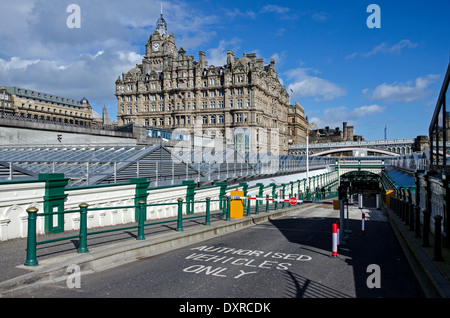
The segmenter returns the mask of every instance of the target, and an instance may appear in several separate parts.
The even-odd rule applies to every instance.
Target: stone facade
[[[246,153],[260,153],[273,150],[277,146],[280,154],[287,153],[289,135],[288,126],[289,96],[285,87],[279,82],[273,58],[267,66],[263,59],[257,58],[255,53],[244,54],[238,59],[230,49],[227,53],[227,64],[219,66],[208,65],[204,51],[200,51],[198,62],[182,48],[177,48],[173,33],[168,34],[166,23],[161,15],[156,28],[146,44],[146,53],[141,64],[119,77],[116,82],[116,93],[118,109],[118,125],[132,124],[149,127],[173,130],[178,129],[192,132],[196,126],[202,135],[223,138],[227,145],[232,145]]]
[[[334,129],[330,129],[328,126],[322,129],[318,129],[310,131],[309,142],[312,143],[320,143],[339,142],[352,141],[350,142],[357,141],[364,141],[363,137],[358,135],[354,135],[354,126],[347,126],[347,122],[343,122],[343,128],[341,131],[339,127],[337,127]]]
[[[49,93],[39,92],[25,88],[13,87],[5,87],[0,87],[1,107],[0,111],[4,117],[52,122],[55,123],[75,125],[83,127],[90,127],[95,125],[97,120],[95,113],[85,97],[80,101],[69,98],[57,96]]]
[[[306,134],[308,125],[308,119],[305,115],[304,108],[300,104],[296,103],[295,105],[291,105],[289,109],[288,116],[288,122],[289,134],[288,145],[295,145],[302,144],[306,143]]]

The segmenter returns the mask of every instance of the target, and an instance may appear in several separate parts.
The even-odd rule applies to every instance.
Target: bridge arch
[[[354,157],[367,157],[369,152],[375,153],[388,156],[400,156],[400,154],[396,152],[388,150],[376,148],[362,147],[340,147],[342,148],[337,148],[320,151],[319,151],[309,155],[312,156],[325,156],[331,154],[335,154],[343,152],[347,152],[352,151]]]

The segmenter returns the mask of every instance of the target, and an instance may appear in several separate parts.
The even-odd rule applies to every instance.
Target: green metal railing
[[[28,228],[26,257],[25,266],[38,266],[36,249],[38,245],[42,245],[65,240],[79,239],[78,253],[89,253],[87,241],[88,236],[98,234],[133,229],[137,229],[137,240],[145,240],[144,228],[148,226],[176,222],[176,231],[183,231],[183,221],[193,219],[204,218],[206,227],[211,224],[211,216],[219,216],[229,222],[230,218],[230,207],[231,197],[225,195],[217,200],[212,200],[208,197],[203,201],[199,201],[183,202],[183,198],[179,198],[176,203],[169,203],[147,204],[142,200],[135,206],[104,207],[98,208],[90,208],[86,202],[79,205],[79,209],[56,212],[47,212],[39,213],[37,208],[33,207],[27,208],[28,218]],[[57,214],[70,214],[73,213],[79,213],[80,217],[80,224],[79,233],[76,235],[61,237],[37,242],[37,236],[36,225],[38,217],[53,216]],[[136,207],[139,211],[137,225],[96,231],[88,232],[87,225],[87,216],[88,212],[120,209],[135,209]],[[153,222],[145,222],[146,211],[147,207],[164,206],[177,205],[177,217],[173,219]],[[187,215],[183,216],[183,204],[192,204],[195,203],[202,203],[206,204],[205,214]],[[279,209],[278,202],[267,200],[265,204],[265,212],[269,212],[271,203],[274,211]],[[211,202],[219,202],[222,208],[215,212],[211,213]],[[251,200],[247,199],[245,208],[246,216],[251,216]],[[255,216],[259,214],[261,204],[256,200],[254,211]],[[327,196],[335,196],[336,192],[329,192]],[[265,197],[269,198],[269,194]]]
[[[87,240],[87,236],[97,234],[134,229],[138,230],[137,240],[145,240],[144,230],[146,226],[177,222],[177,231],[183,231],[183,220],[199,218],[205,218],[205,225],[210,225],[210,217],[216,215],[220,215],[229,221],[229,197],[223,199],[227,204],[222,205],[226,208],[219,212],[211,213],[210,208],[210,203],[216,201],[222,200],[212,200],[208,198],[204,201],[196,201],[193,203],[206,203],[206,210],[205,215],[187,216],[183,217],[183,199],[179,198],[177,203],[170,203],[148,204],[144,201],[139,201],[137,206],[125,206],[113,207],[91,208],[88,212],[118,209],[138,208],[139,212],[137,225],[97,231],[87,232],[87,223],[88,203],[79,204],[79,209],[60,212],[51,212],[37,213],[38,209],[34,207],[27,209],[28,215],[28,226],[27,245],[26,260],[24,265],[29,266],[37,266],[38,262],[36,258],[36,247],[40,245],[79,238],[79,242],[78,253],[88,253]],[[80,213],[80,227],[78,235],[68,236],[48,240],[37,242],[36,227],[37,217],[59,214],[69,214],[72,213]],[[178,209],[177,218],[175,219],[145,223],[146,207],[177,205]]]

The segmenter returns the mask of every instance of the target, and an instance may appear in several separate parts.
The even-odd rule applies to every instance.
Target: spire
[[[161,36],[165,34],[167,34],[167,24],[163,17],[163,13],[162,4],[161,2],[161,13],[160,17],[157,22],[156,26],[156,30],[158,31]]]

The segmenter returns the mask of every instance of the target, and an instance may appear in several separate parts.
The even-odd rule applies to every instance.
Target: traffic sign
[[[295,197],[291,197],[289,200],[289,202],[292,206],[293,205],[297,204],[297,199]]]

